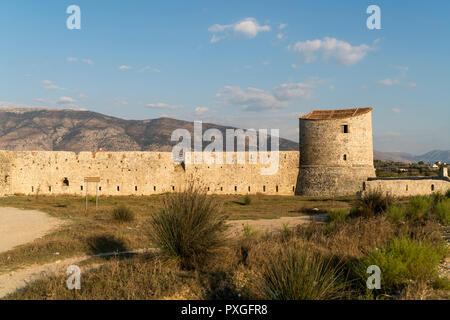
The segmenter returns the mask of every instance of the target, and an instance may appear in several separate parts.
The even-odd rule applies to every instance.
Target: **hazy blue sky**
[[[404,151],[419,153],[435,149],[450,149],[450,124],[450,1],[233,1],[179,1],[27,0],[1,0],[0,5],[0,105],[87,109],[129,119],[146,119],[166,116],[188,120],[198,120],[247,128],[279,128],[282,136],[298,141],[298,117],[314,109],[326,109],[373,106],[375,148],[384,151]],[[81,30],[68,30],[66,9],[71,3],[81,7]],[[366,7],[376,3],[381,9],[381,30],[368,30]]]

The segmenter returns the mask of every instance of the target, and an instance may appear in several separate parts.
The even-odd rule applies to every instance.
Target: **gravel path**
[[[37,238],[41,237],[63,224],[62,220],[52,217],[46,213],[34,210],[23,210],[15,208],[5,207],[0,207],[0,252],[8,251],[16,246],[30,242]]]

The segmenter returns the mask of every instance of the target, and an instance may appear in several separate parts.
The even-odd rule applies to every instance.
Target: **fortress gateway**
[[[253,194],[325,196],[353,195],[373,189],[377,189],[400,196],[445,192],[450,186],[446,167],[442,169],[439,177],[424,177],[389,179],[376,178],[373,163],[372,120],[372,108],[356,108],[340,110],[315,110],[300,119],[300,151],[283,151],[279,153],[278,171],[272,175],[261,175],[261,168],[269,165],[248,163],[249,153],[245,152],[246,164],[227,164],[225,151],[223,155],[223,164],[181,164],[172,162],[172,152],[111,152],[105,151],[91,152],[29,151],[0,151],[0,196],[17,194],[34,195],[55,195],[59,194],[82,195],[86,193],[86,177],[100,177],[98,184],[89,185],[89,193],[103,195],[148,195],[182,190],[189,181],[193,179],[206,187],[209,193],[222,194]],[[237,153],[233,151],[233,157],[237,159]]]

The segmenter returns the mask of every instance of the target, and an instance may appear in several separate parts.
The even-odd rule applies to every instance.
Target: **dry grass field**
[[[82,290],[68,290],[65,282],[68,276],[60,273],[46,277],[7,297],[9,299],[450,299],[450,286],[448,276],[448,246],[443,239],[450,212],[448,195],[398,200],[376,196],[366,199],[351,198],[325,199],[256,195],[248,199],[243,196],[219,196],[166,194],[149,197],[114,197],[100,198],[100,209],[95,211],[95,200],[89,198],[89,211],[85,212],[83,199],[74,197],[33,197],[17,196],[0,199],[0,206],[39,210],[66,221],[60,229],[34,241],[0,254],[0,274],[33,265],[39,265],[82,255],[90,256],[101,253],[151,249],[142,253],[88,258],[78,264],[82,270]],[[279,218],[313,216],[328,213],[328,223],[315,222],[293,225],[282,223],[271,231],[262,231],[248,222],[268,218],[278,222]],[[378,290],[366,290],[366,266],[378,264],[382,270],[382,288]],[[232,220],[245,221],[240,234],[231,235],[221,223]]]

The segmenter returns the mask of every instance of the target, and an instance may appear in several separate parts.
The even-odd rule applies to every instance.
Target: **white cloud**
[[[277,35],[277,39],[281,40],[282,38],[283,40],[284,35],[282,33],[278,33]]]
[[[180,109],[184,107],[185,106],[179,105],[171,105],[164,103],[153,103],[145,105],[150,108],[159,109],[172,109],[172,110],[176,109]]]
[[[268,65],[271,63],[268,61],[263,61],[263,65]]]
[[[78,58],[74,57],[68,57],[66,60],[69,62],[74,62],[78,61]]]
[[[207,107],[196,107],[194,111],[196,115],[202,115],[209,110]]]
[[[307,100],[313,98],[313,90],[320,81],[310,81],[306,83],[289,83],[281,84],[272,89],[273,93],[257,88],[249,87],[245,90],[237,86],[226,86],[219,92],[215,95],[219,100],[219,104],[239,106],[246,110],[252,111],[269,110],[273,110],[284,107],[287,107],[292,100]]]
[[[210,42],[213,43],[217,42],[228,37],[230,32],[232,32],[237,36],[243,36],[248,38],[252,38],[256,37],[259,33],[271,31],[271,27],[267,25],[260,25],[256,19],[250,17],[232,24],[226,25],[215,24],[208,29],[209,32],[213,34]],[[222,36],[217,35],[222,33]]]
[[[291,68],[293,69],[297,69],[297,65],[295,64],[291,64]]]
[[[407,73],[409,69],[408,67],[404,66],[396,66],[395,69],[399,70],[399,74],[396,77],[383,79],[378,81],[378,84],[382,85],[387,86],[401,85],[403,80],[407,77]],[[406,87],[410,88],[414,88],[418,85],[417,84],[413,82],[406,83]]]
[[[279,101],[275,96],[261,89],[255,88],[250,87],[243,91],[240,87],[232,86],[225,86],[221,91],[216,94],[216,97],[220,99],[224,104],[228,104],[240,106],[246,109],[251,110],[270,109],[282,107],[287,106],[286,102]]]
[[[95,63],[91,60],[89,59],[82,59],[82,63],[83,62],[87,64],[92,65]]]
[[[148,66],[146,66],[142,68],[137,72],[143,72],[148,71],[158,73],[161,71],[159,69]]]
[[[287,47],[295,52],[300,53],[300,59],[301,57],[306,64],[315,61],[317,52],[322,52],[322,59],[326,61],[333,59],[339,64],[345,66],[350,66],[362,60],[372,48],[368,45],[362,44],[358,46],[353,46],[347,42],[333,38],[326,37],[323,39],[309,40],[302,42],[300,41],[289,47]]]
[[[400,80],[399,79],[387,78],[385,79],[380,80],[377,82],[381,85],[387,86],[391,86],[400,84]]]
[[[56,102],[57,105],[66,106],[76,106],[76,100],[70,97],[65,96],[61,96]]]
[[[89,97],[88,96],[82,93],[81,93],[77,96],[81,99],[85,99]]]
[[[53,83],[53,82],[49,80],[45,80],[41,82],[45,85],[44,88],[46,90],[65,90],[65,89],[54,84]]]
[[[117,68],[122,71],[123,71],[132,69],[132,67],[127,65],[122,65]]]
[[[392,110],[393,112],[399,114],[397,113],[401,113],[401,109],[397,108],[392,108]]]
[[[307,100],[312,98],[312,89],[316,86],[311,83],[286,83],[278,86],[274,88],[274,93],[276,98],[282,101],[300,99]]]
[[[283,23],[279,25],[278,28],[280,30],[282,30],[286,28],[287,26],[287,24],[283,24]]]

